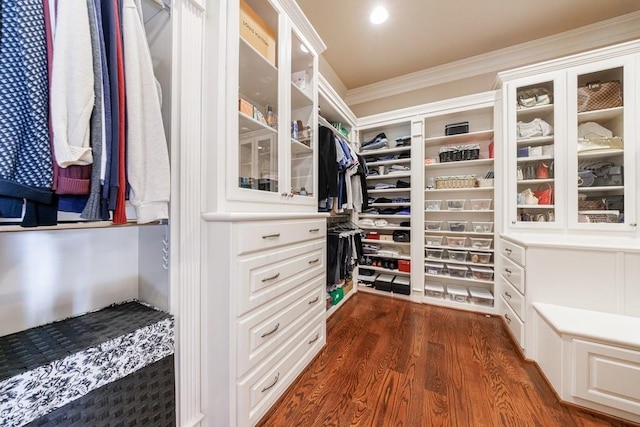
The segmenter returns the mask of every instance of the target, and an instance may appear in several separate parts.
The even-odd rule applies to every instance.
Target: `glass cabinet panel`
[[[524,86],[517,86],[511,95],[516,98],[513,103],[516,107],[515,118],[515,160],[516,164],[515,175],[516,185],[512,188],[516,191],[508,196],[514,199],[516,208],[515,222],[555,222],[557,214],[555,204],[556,188],[555,171],[556,161],[555,124],[555,109],[554,98],[555,82],[552,80]]]
[[[291,133],[290,137],[291,151],[291,194],[300,196],[313,197],[314,177],[313,133],[314,125],[313,121],[315,112],[314,107],[314,85],[312,79],[314,75],[314,58],[309,49],[293,31],[291,37]]]
[[[239,106],[238,110],[239,130],[239,169],[238,186],[242,188],[260,191],[277,192],[279,176],[278,163],[278,138],[277,123],[279,99],[277,52],[277,33],[279,16],[267,0],[241,0],[240,5],[239,70]]]
[[[575,215],[578,223],[625,223],[625,181],[624,176],[627,151],[624,144],[625,139],[625,109],[623,97],[624,67],[615,67],[609,69],[579,74],[575,80],[577,100],[577,141],[575,163],[571,166],[576,168],[576,177],[569,180],[569,185],[577,194]]]

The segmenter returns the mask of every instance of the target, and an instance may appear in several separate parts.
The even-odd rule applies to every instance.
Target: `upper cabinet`
[[[632,42],[498,74],[503,83],[503,122],[502,135],[505,148],[506,195],[505,206],[505,225],[507,229],[563,230],[570,233],[587,231],[604,232],[635,233],[637,202],[635,194],[638,171],[635,150],[638,134],[638,107],[637,86],[640,43]]]
[[[259,0],[230,1],[228,12],[230,23],[236,21],[239,25],[229,24],[227,42],[227,79],[228,103],[223,108],[228,118],[226,122],[225,162],[215,161],[226,168],[225,200],[229,204],[221,210],[255,210],[255,203],[264,203],[265,210],[277,209],[280,204],[299,206],[301,211],[314,209],[317,184],[317,129],[318,91],[317,87],[318,55],[325,48],[294,2]]]

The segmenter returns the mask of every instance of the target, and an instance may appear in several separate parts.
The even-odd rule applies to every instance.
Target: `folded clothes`
[[[380,209],[379,213],[381,214],[388,215],[393,215],[397,213],[399,209],[395,208],[383,208],[385,209]]]
[[[378,197],[380,198],[376,198],[373,203],[392,203],[392,199],[391,199],[384,197]]]
[[[384,219],[376,219],[374,222],[375,226],[380,227],[384,227],[388,225],[388,221]]]
[[[384,142],[386,144],[388,141],[386,137],[385,133],[380,133],[370,140],[362,143],[360,148],[363,148],[380,142]]]
[[[410,188],[411,184],[408,182],[400,180],[398,180],[396,184],[396,188]]]
[[[394,214],[398,215],[410,215],[410,208],[406,207],[408,208],[403,208],[399,210]]]
[[[365,218],[359,220],[359,225],[363,227],[374,227],[375,225],[374,221],[373,219]]]
[[[391,189],[396,188],[396,185],[388,183],[378,183],[375,185],[375,189]]]
[[[410,199],[408,198],[394,198],[393,200],[392,198],[392,203],[410,203]]]

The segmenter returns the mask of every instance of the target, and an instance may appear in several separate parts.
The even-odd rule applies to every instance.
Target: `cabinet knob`
[[[504,271],[509,275],[513,274],[511,273],[513,272],[509,269],[507,268],[506,267]]]
[[[512,253],[512,250],[508,248],[504,248],[506,249],[504,250],[506,254],[507,253],[509,255],[513,254]]]
[[[633,227],[637,227],[637,223],[630,223],[630,226]]]
[[[508,323],[511,323],[511,318],[507,315],[509,314],[505,313],[504,316]]]
[[[504,292],[505,297],[510,300],[511,298],[512,300],[512,297],[508,292]]]

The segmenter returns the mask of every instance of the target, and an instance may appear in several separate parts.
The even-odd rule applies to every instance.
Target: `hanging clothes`
[[[42,0],[3,0],[0,18],[3,33],[0,42],[0,141],[0,216],[20,217],[24,198],[27,202],[22,226],[53,225],[57,224],[57,208],[52,194],[53,170],[48,125],[48,88],[47,59],[44,10]]]

